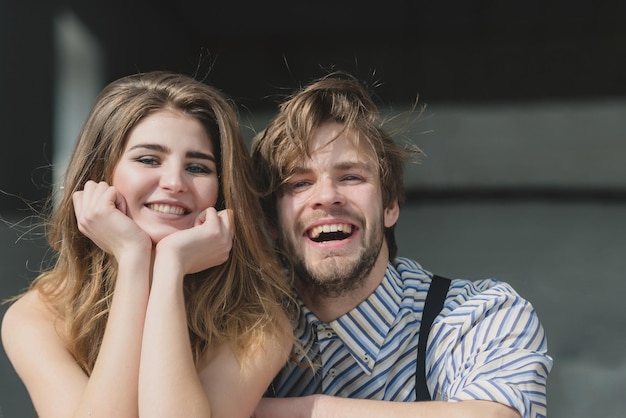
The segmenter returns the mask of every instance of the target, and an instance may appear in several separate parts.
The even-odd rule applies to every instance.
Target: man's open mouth
[[[353,226],[349,224],[341,223],[339,224],[327,224],[318,226],[313,228],[308,231],[308,235],[311,240],[315,242],[323,242],[337,240],[342,240],[347,238],[352,235]]]

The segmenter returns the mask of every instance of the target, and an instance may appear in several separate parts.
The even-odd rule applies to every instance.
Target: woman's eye
[[[192,164],[187,167],[187,171],[188,171],[195,174],[201,174],[203,173],[210,174],[214,172],[214,170],[205,165],[201,164]]]
[[[148,165],[157,165],[159,162],[157,158],[149,156],[144,156],[142,157],[136,158],[136,161],[143,164]]]

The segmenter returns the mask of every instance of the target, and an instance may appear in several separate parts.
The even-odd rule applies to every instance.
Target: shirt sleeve
[[[436,320],[430,335],[427,354],[427,377],[430,389],[436,399],[452,401],[473,400],[487,400],[497,402],[514,408],[525,418],[538,418],[546,416],[546,380],[552,366],[552,359],[548,356],[545,332],[532,305],[520,296],[506,283],[488,280],[451,288],[451,293],[456,294]]]

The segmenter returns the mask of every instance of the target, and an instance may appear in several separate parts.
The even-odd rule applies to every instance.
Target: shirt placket
[[[337,376],[338,370],[332,359],[336,358],[336,353],[340,350],[342,350],[342,343],[333,329],[327,324],[318,324],[316,328],[317,335],[320,351],[320,357],[322,365],[322,382],[323,392],[327,393],[328,387]]]

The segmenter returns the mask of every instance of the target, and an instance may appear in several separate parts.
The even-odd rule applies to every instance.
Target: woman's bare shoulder
[[[2,341],[7,352],[26,343],[35,343],[39,344],[51,337],[56,338],[60,337],[56,331],[57,316],[44,300],[38,290],[34,289],[25,293],[18,299],[10,305],[2,319]]]
[[[49,320],[53,319],[55,315],[49,305],[46,303],[38,289],[31,289],[26,292],[10,305],[5,315],[5,320],[7,317],[12,321],[26,321]]]

